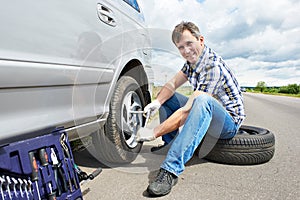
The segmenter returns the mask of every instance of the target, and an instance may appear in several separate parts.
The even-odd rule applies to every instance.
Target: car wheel
[[[250,126],[246,126],[242,125],[235,137],[231,139],[219,139],[216,144],[213,148],[205,158],[205,159],[213,161],[220,163],[228,164],[245,165],[257,164],[264,163],[268,161],[273,157],[275,150],[275,138],[273,133],[266,129]]]
[[[142,91],[138,83],[132,78],[128,76],[122,76],[117,83],[110,104],[110,110],[108,118],[103,131],[100,130],[92,135],[93,137],[93,142],[97,157],[103,164],[109,165],[117,163],[128,163],[132,162],[140,151],[143,143],[138,143],[135,138],[138,129],[142,126],[143,120],[143,116],[142,112],[145,104]]]

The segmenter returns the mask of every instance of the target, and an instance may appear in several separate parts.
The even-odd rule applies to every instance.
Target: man
[[[150,112],[152,116],[160,109],[161,124],[153,129],[145,128],[141,128],[138,132],[137,141],[151,141],[161,136],[165,144],[170,146],[167,155],[155,180],[148,186],[147,190],[150,195],[157,196],[167,195],[171,190],[172,186],[176,184],[179,175],[183,172],[185,164],[193,155],[206,133],[211,135],[216,138],[228,139],[233,137],[237,132],[245,116],[242,95],[237,81],[232,72],[225,63],[222,58],[211,49],[204,44],[204,38],[200,33],[198,27],[194,24],[190,22],[182,22],[176,26],[172,34],[172,40],[178,49],[180,53],[186,60],[186,62],[181,70],[169,81],[165,84],[157,96],[156,100],[146,106],[143,112]],[[188,98],[175,92],[177,88],[187,81],[195,88],[193,94]],[[178,128],[184,125],[178,134]]]

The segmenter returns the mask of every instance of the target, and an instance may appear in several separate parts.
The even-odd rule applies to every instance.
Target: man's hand
[[[145,127],[143,127],[138,130],[136,138],[137,142],[147,142],[155,140],[156,138],[154,134],[154,129],[152,129]]]
[[[144,109],[144,113],[146,113],[150,112],[151,117],[153,117],[159,109],[161,106],[160,102],[158,100],[154,100],[154,101],[148,104]]]

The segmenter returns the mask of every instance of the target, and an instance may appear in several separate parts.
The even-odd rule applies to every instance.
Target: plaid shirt
[[[245,116],[243,99],[241,91],[238,83],[233,73],[225,63],[222,58],[215,53],[211,48],[205,46],[202,54],[199,59],[195,65],[190,65],[190,63],[186,62],[181,70],[187,76],[189,81],[195,90],[203,91],[210,94],[219,101],[223,105],[233,118],[237,124],[241,124]]]

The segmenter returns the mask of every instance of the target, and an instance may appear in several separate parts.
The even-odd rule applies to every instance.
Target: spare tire
[[[275,137],[273,133],[266,129],[257,127],[249,126],[242,125],[237,134],[233,138],[229,139],[219,139],[213,148],[208,154],[205,159],[219,163],[241,165],[247,165],[264,163],[268,161],[273,157],[275,150]]]

